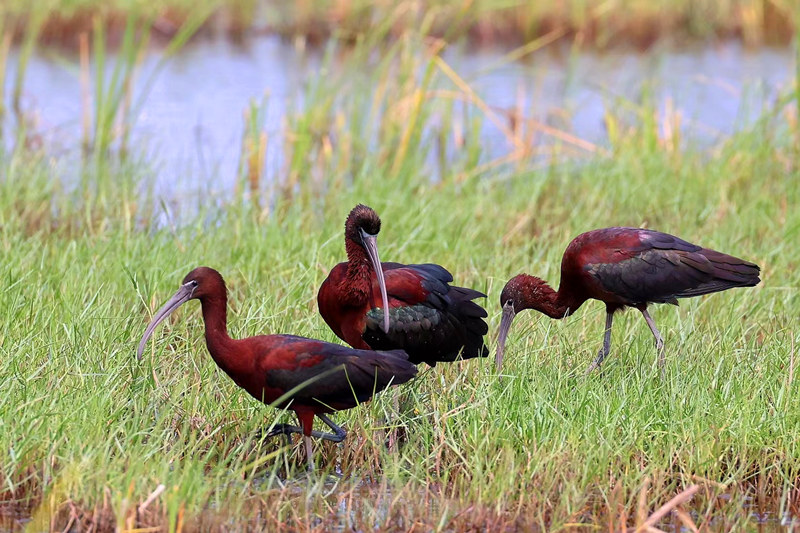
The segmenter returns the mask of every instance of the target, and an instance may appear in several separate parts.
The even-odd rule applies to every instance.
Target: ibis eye
[[[191,280],[191,286],[195,288],[198,286],[198,282],[195,280]]]

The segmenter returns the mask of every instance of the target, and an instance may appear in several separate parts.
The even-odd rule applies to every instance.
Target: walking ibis
[[[348,215],[345,225],[345,245],[348,261],[334,266],[318,292],[318,305],[322,317],[337,336],[355,348],[366,349],[403,349],[408,355],[410,361],[416,364],[424,362],[434,367],[436,363],[488,356],[488,351],[483,338],[489,329],[483,319],[487,312],[472,300],[486,295],[472,289],[448,285],[454,280],[447,270],[436,264],[404,264],[380,261],[377,248],[377,236],[381,227],[381,220],[372,208],[358,204]]]
[[[572,314],[588,299],[592,298],[606,303],[606,320],[603,345],[588,371],[599,368],[610,350],[612,320],[615,312],[626,307],[635,307],[641,312],[655,338],[662,375],[664,370],[664,345],[662,337],[646,308],[651,303],[679,304],[677,299],[716,292],[735,287],[756,286],[759,282],[759,266],[738,258],[692,244],[672,235],[645,229],[614,227],[590,231],[577,236],[568,246],[562,258],[560,287],[556,292],[542,279],[522,273],[508,281],[501,294],[502,315],[496,357],[497,370],[501,367],[506,338],[515,315],[524,309],[534,309],[552,318],[563,318]]]
[[[340,443],[346,436],[345,430],[333,423],[326,415],[332,412],[351,408],[367,400],[390,385],[407,382],[416,375],[416,368],[402,350],[378,352],[350,348],[335,344],[291,335],[263,335],[240,339],[230,339],[227,329],[227,290],[222,276],[214,269],[200,266],[189,273],[174,296],[158,310],[145,331],[138,348],[137,357],[141,358],[146,343],[158,324],[184,303],[193,299],[199,300],[201,305],[208,351],[218,366],[240,387],[262,403],[294,411],[301,427],[283,424],[276,427],[269,435],[301,433],[304,438],[309,470],[313,470],[311,436]],[[333,430],[333,434],[312,430],[315,415]]]

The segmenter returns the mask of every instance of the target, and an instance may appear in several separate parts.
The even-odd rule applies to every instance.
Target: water
[[[671,100],[672,109],[682,114],[684,135],[696,142],[710,143],[735,131],[759,117],[764,106],[772,103],[779,91],[787,89],[792,82],[794,62],[791,50],[762,49],[754,52],[746,51],[737,43],[727,43],[723,45],[677,52],[646,53],[622,52],[603,54],[583,53],[572,59],[546,54],[535,56],[530,62],[510,64],[476,78],[474,86],[492,105],[507,109],[515,105],[515,88],[523,86],[536,95],[535,101],[527,101],[524,114],[567,130],[575,136],[602,145],[607,143],[603,117],[605,109],[620,109],[624,100],[639,101],[644,90],[648,89],[662,114]],[[496,53],[478,53],[470,56],[463,55],[453,58],[461,67],[462,75],[479,72],[496,61]]]
[[[603,115],[606,109],[622,109],[626,100],[638,101],[647,87],[660,111],[669,107],[682,113],[682,137],[686,142],[710,144],[752,122],[792,82],[794,59],[790,49],[745,50],[735,42],[684,51],[592,53],[570,56],[567,49],[539,53],[516,63],[501,63],[506,50],[450,47],[442,57],[492,108],[501,112],[515,107],[522,93],[524,114],[592,143],[607,144]],[[236,180],[244,128],[243,113],[251,101],[269,97],[264,127],[269,139],[265,173],[268,180],[280,175],[283,165],[283,120],[288,110],[302,106],[305,84],[319,75],[324,63],[320,51],[301,52],[278,38],[265,36],[240,47],[223,40],[202,40],[188,46],[159,74],[138,115],[133,132],[134,145],[145,148],[147,159],[155,163],[157,191],[170,197],[190,186],[230,193]],[[53,52],[33,57],[26,78],[23,107],[36,121],[36,129],[48,150],[55,155],[79,157],[81,94],[77,58],[56,57]],[[487,156],[508,153],[508,141],[489,123],[481,133]],[[148,55],[136,80],[139,88],[159,59],[157,50]],[[10,93],[17,56],[11,55],[6,94]]]

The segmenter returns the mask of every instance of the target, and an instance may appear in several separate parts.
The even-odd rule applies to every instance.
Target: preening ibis
[[[416,366],[409,362],[407,354],[400,350],[382,352],[354,349],[339,345],[291,335],[265,335],[231,340],[227,330],[227,291],[223,278],[215,269],[200,267],[190,272],[184,279],[179,290],[155,315],[147,327],[138,347],[137,357],[141,358],[146,343],[158,324],[185,302],[196,298],[201,303],[208,351],[218,366],[238,385],[256,399],[269,405],[286,395],[275,407],[295,411],[301,427],[284,424],[278,426],[268,435],[303,433],[309,470],[313,470],[311,436],[340,443],[346,435],[345,430],[333,423],[325,414],[355,407],[390,385],[407,382],[417,374]],[[315,415],[333,430],[333,434],[313,431],[313,420]]]
[[[350,212],[345,224],[345,245],[348,261],[335,266],[318,291],[318,305],[322,317],[337,336],[355,348],[366,349],[403,349],[408,355],[410,361],[416,364],[424,362],[434,367],[437,362],[450,362],[460,358],[486,357],[488,353],[483,337],[489,329],[483,318],[487,316],[486,311],[472,300],[486,295],[473,289],[451,286],[452,274],[437,264],[404,264],[380,261],[377,248],[377,236],[381,227],[381,220],[372,208],[359,204]]]
[[[603,345],[589,371],[599,368],[610,349],[612,320],[614,312],[629,306],[640,310],[656,341],[659,366],[664,371],[664,342],[647,309],[649,303],[667,303],[678,305],[677,299],[721,291],[734,287],[756,286],[759,282],[759,266],[738,258],[698,246],[671,235],[647,229],[613,227],[590,231],[577,236],[568,246],[562,258],[560,287],[556,292],[542,279],[524,274],[517,275],[506,284],[501,295],[502,314],[496,357],[497,370],[501,367],[506,337],[515,315],[524,309],[534,309],[552,318],[563,318],[572,314],[589,298],[605,302],[607,311]]]

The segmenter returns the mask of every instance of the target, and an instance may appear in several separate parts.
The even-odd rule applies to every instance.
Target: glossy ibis
[[[483,318],[487,316],[486,311],[472,300],[486,295],[473,289],[451,286],[452,274],[437,264],[404,264],[380,261],[377,248],[377,236],[381,227],[381,220],[373,209],[359,204],[350,212],[345,224],[345,245],[348,261],[335,266],[318,291],[318,305],[322,317],[337,336],[355,348],[366,349],[403,349],[408,355],[410,361],[416,364],[424,362],[434,367],[437,362],[450,362],[460,358],[486,357],[488,353],[483,337],[489,329]]]
[[[208,351],[216,363],[235,383],[261,402],[294,411],[300,423],[300,427],[283,424],[276,427],[269,435],[303,433],[309,470],[313,470],[311,436],[337,442],[344,440],[346,432],[327,417],[327,413],[351,408],[366,401],[389,385],[407,382],[415,376],[416,369],[402,350],[381,352],[353,349],[339,345],[290,335],[265,335],[231,340],[227,330],[227,290],[222,276],[215,269],[200,267],[190,272],[184,279],[180,288],[168,302],[158,310],[145,331],[138,348],[137,357],[141,357],[147,341],[158,324],[185,302],[195,298],[201,302]],[[315,415],[333,430],[333,434],[313,431],[313,420]]]
[[[524,309],[534,309],[552,318],[563,318],[572,314],[589,298],[605,302],[607,311],[603,345],[588,371],[598,368],[610,351],[612,321],[614,312],[629,306],[640,310],[656,341],[659,366],[664,373],[664,342],[647,309],[648,303],[667,303],[678,305],[677,299],[721,291],[734,287],[756,286],[759,282],[759,266],[738,258],[698,246],[671,235],[647,229],[613,227],[590,231],[579,235],[569,244],[562,258],[560,287],[556,292],[542,279],[524,274],[517,275],[506,284],[501,295],[502,314],[496,357],[497,370],[501,367],[506,338],[515,315]]]

